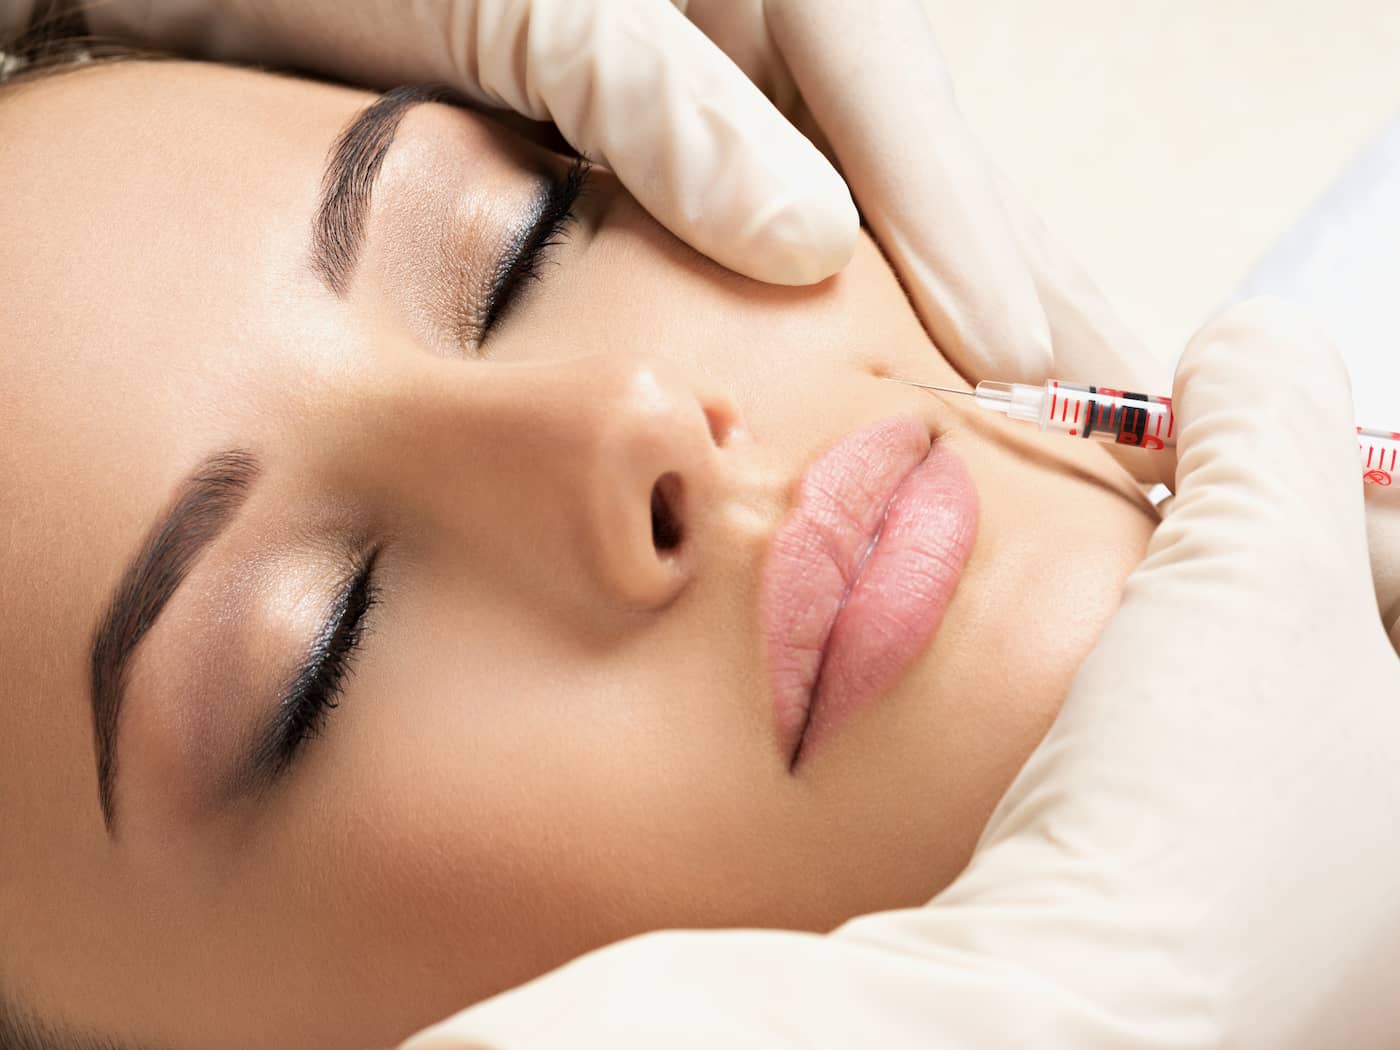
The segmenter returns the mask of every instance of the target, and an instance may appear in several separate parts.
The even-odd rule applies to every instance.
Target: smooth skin
[[[767,287],[723,270],[674,239],[598,169],[567,239],[481,347],[462,346],[452,321],[465,279],[490,269],[525,218],[538,169],[565,163],[464,111],[440,104],[411,111],[382,167],[361,258],[345,295],[332,294],[308,263],[324,158],[338,133],[374,95],[258,73],[182,63],[123,63],[36,81],[0,93],[0,142],[20,143],[0,172],[0,477],[6,507],[0,590],[0,987],[55,1022],[197,1049],[378,1046],[599,945],[657,927],[752,926],[826,930],[857,914],[926,902],[962,869],[995,803],[1053,719],[1075,669],[1100,634],[1158,518],[1130,476],[1092,443],[1057,440],[882,379],[881,375],[965,386],[930,341],[877,247],[863,235],[850,267],[814,288]],[[808,463],[846,433],[896,414],[913,414],[965,461],[982,501],[977,543],[939,634],[897,688],[791,773],[775,737],[757,615],[763,556]],[[112,587],[179,483],[210,452],[249,449],[263,466],[249,502],[196,566],[139,651],[121,724],[115,823],[109,837],[97,801],[87,650]],[[379,596],[342,702],[273,790],[232,802],[226,787],[250,728],[275,702],[354,562],[374,548]],[[683,543],[658,551],[648,528],[651,487],[667,471],[681,478]]]

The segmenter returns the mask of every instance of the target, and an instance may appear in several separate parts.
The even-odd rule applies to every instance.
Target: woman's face
[[[450,105],[380,106],[353,162],[322,175],[339,133],[375,100],[365,93],[230,69],[145,63],[94,69],[15,88],[1,102],[0,228],[0,473],[5,510],[0,579],[0,987],[53,1019],[187,1048],[378,1045],[598,945],[660,926],[771,926],[825,930],[858,913],[925,902],[962,868],[994,803],[1053,718],[1075,668],[1110,614],[1156,518],[1133,484],[1092,443],[1056,440],[879,377],[890,373],[964,386],[928,340],[878,249],[866,238],[846,271],[812,289],[768,288],[716,268],[653,223],[607,173],[594,170],[563,236],[509,292],[514,254],[568,191],[568,163]],[[981,507],[973,546],[939,631],[878,702],[854,714],[795,764],[776,727],[760,608],[769,544],[796,502],[804,469],[846,435],[893,417],[911,417],[965,465]],[[99,802],[98,739],[110,744],[108,828]],[[388,139],[400,119],[371,190],[357,167]]]

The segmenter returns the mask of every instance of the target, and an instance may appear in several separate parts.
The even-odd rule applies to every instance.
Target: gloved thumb
[[[1371,577],[1348,374],[1342,359],[1300,311],[1276,300],[1255,300],[1227,312],[1192,338],[1177,367],[1172,397],[1178,420],[1176,495],[1172,509],[1153,535],[1144,560],[1127,582],[1121,607],[1080,671],[1060,719],[1065,724],[1108,717],[1108,708],[1131,696],[1133,703],[1162,706],[1161,719],[1278,719],[1283,713],[1269,704],[1270,696],[1326,697],[1334,693],[1340,680],[1326,662],[1292,659],[1330,637],[1342,653],[1358,631],[1385,641]],[[1202,712],[1182,697],[1231,697],[1233,711]],[[1317,675],[1310,694],[1298,675]]]
[[[1257,299],[1226,312],[1194,337],[1178,363],[1172,397],[1179,421],[1175,501],[1171,513],[1154,535],[1145,560],[1127,588],[1124,605],[1134,604],[1136,592],[1150,587],[1153,607],[1156,627],[1188,623],[1230,625],[1233,634],[1253,622],[1247,633],[1280,639],[1278,632],[1311,613],[1296,606],[1300,592],[1329,596],[1327,615],[1336,616],[1342,603],[1358,615],[1377,611],[1369,573],[1362,484],[1358,472],[1350,383],[1344,360],[1301,311],[1279,300]],[[1209,592],[1213,600],[1205,610],[1200,595]]]

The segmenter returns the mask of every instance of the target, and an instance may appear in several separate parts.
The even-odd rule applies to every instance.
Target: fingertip
[[[843,269],[853,257],[859,232],[859,215],[847,185],[824,158],[817,157],[818,170],[804,178],[793,175],[768,205],[757,210],[748,229],[733,243],[735,262],[731,266],[759,280],[781,285],[808,285],[822,281]]]
[[[1323,358],[1332,366],[1341,365],[1337,370],[1339,378],[1347,372],[1340,356],[1326,334],[1317,326],[1309,313],[1294,303],[1276,296],[1256,296],[1225,308],[1199,330],[1187,344],[1182,360],[1208,352],[1214,344],[1247,344],[1252,347],[1265,348],[1279,359],[1294,358],[1311,362]]]
[[[1258,548],[1265,537],[1274,548],[1308,552],[1308,563],[1334,572],[1325,552],[1351,559],[1365,551],[1364,508],[1349,377],[1341,354],[1300,309],[1281,300],[1261,299],[1231,307],[1201,329],[1191,340],[1178,363],[1173,397],[1178,423],[1178,518],[1184,506],[1229,520],[1236,536],[1250,536],[1240,550]]]
[[[1237,394],[1236,407],[1242,406],[1247,391],[1268,386],[1295,404],[1296,419],[1308,418],[1316,411],[1330,416],[1341,410],[1349,421],[1351,416],[1351,377],[1341,352],[1305,310],[1284,299],[1263,295],[1226,308],[1192,337],[1178,362],[1173,394],[1178,401],[1189,397],[1188,388],[1210,385],[1199,381],[1202,373],[1208,373]]]

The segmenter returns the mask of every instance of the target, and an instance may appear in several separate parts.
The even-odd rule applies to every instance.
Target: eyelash
[[[301,748],[311,739],[320,735],[329,711],[337,707],[364,637],[369,611],[380,602],[375,579],[376,550],[369,555],[338,599],[327,626],[313,646],[311,656],[288,691],[279,712],[272,753],[265,756],[265,763],[274,779],[291,766]]]
[[[586,188],[589,164],[581,159],[577,159],[562,177],[551,181],[532,221],[502,257],[486,297],[486,305],[475,342],[479,344],[508,313],[526,282],[542,280],[541,267],[549,250],[567,240],[570,225],[577,220],[576,207]]]

